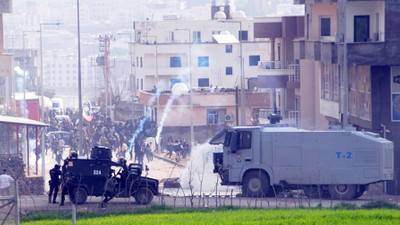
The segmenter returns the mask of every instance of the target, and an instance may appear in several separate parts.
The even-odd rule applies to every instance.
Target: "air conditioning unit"
[[[234,118],[232,114],[226,114],[225,117],[225,121],[228,122],[234,121]]]

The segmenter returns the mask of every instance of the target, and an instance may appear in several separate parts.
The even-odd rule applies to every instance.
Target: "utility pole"
[[[112,103],[112,99],[111,101],[109,82],[110,84],[109,76],[110,78],[110,65],[109,61],[110,47],[110,42],[113,37],[108,35],[101,36],[100,34],[99,39],[100,44],[99,49],[100,52],[104,52],[104,55],[99,58],[104,58],[97,61],[99,66],[103,66],[103,68],[105,79],[106,93],[105,97],[106,105],[106,117],[108,117],[108,112],[109,104],[111,107]]]

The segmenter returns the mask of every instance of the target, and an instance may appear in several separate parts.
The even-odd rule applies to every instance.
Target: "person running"
[[[117,182],[114,176],[113,177],[111,173],[109,177],[110,178],[108,178],[104,187],[105,195],[104,194],[104,199],[101,204],[101,208],[105,208],[106,207],[106,203],[111,200],[114,196],[115,191],[115,187],[117,183]]]

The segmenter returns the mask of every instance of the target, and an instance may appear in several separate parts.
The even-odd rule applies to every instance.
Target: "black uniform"
[[[62,185],[62,190],[60,206],[62,206],[64,205],[65,197],[66,194],[69,194],[71,202],[74,204],[75,204],[74,184],[74,176],[69,172],[63,169],[63,171],[62,178],[63,176]]]
[[[60,166],[59,165],[55,165],[54,168],[49,171],[51,180],[49,182],[50,189],[49,194],[49,203],[51,203],[51,198],[54,191],[53,201],[53,204],[57,203],[56,200],[59,188],[61,172],[60,170]]]

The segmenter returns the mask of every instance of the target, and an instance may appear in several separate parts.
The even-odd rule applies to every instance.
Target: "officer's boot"
[[[56,197],[54,197],[53,200],[53,204],[57,204],[59,202],[56,202]]]
[[[51,196],[49,196],[48,204],[49,203],[51,203]]]

